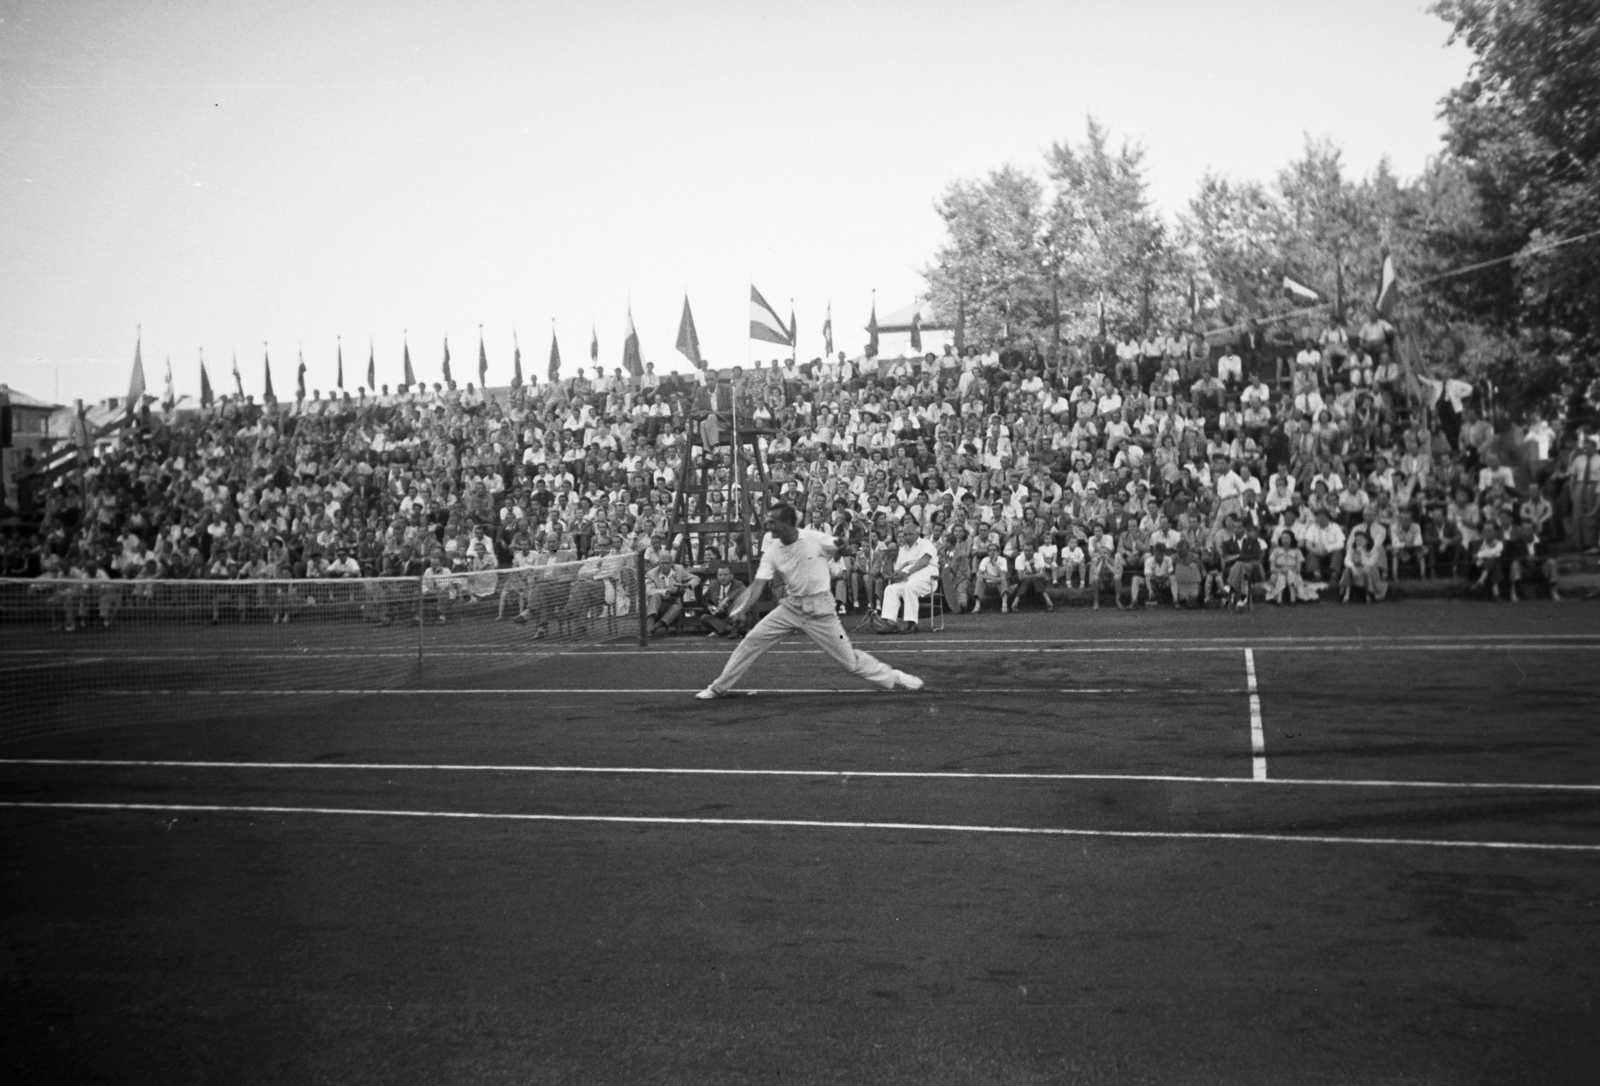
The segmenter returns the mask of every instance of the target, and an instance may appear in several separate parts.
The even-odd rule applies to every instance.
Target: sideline
[[[1249,701],[1253,766],[1253,779],[1257,781],[1267,781],[1267,768],[1264,745],[1264,736],[1261,711],[1261,704],[1257,686],[1255,663],[1252,648],[1245,648],[1244,655]]]
[[[348,808],[257,806],[94,803],[85,802],[0,801],[0,808],[39,810],[294,815],[319,815],[495,821],[639,825],[792,828],[894,831],[1191,841],[1219,841],[1476,849],[1511,851],[1600,853],[1600,844],[1576,844],[1411,838],[1387,838],[1187,831],[1145,831],[978,825],[769,819],[722,819],[656,816],[571,815]]]

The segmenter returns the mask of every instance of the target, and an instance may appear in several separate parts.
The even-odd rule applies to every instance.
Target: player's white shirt
[[[831,535],[814,529],[801,528],[795,543],[786,545],[769,532],[762,540],[762,556],[757,575],[758,580],[771,580],[777,574],[782,574],[788,596],[797,597],[831,592],[829,561],[837,552],[837,544]]]

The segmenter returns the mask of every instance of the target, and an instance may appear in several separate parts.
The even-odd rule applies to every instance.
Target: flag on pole
[[[920,352],[922,349],[922,343],[920,323],[920,309],[914,308],[910,337],[910,343],[912,350]]]
[[[239,399],[243,400],[245,396],[242,384],[242,378],[238,367],[236,350],[232,356],[232,374],[234,378],[236,387],[236,392]]]
[[[1285,273],[1282,277],[1282,288],[1286,296],[1290,298],[1315,304],[1323,301],[1323,296],[1317,291]]]
[[[166,373],[163,406],[169,409],[175,407],[176,399],[170,359],[170,353],[166,359]]]
[[[479,326],[480,336],[478,363],[478,375],[480,388],[487,387],[486,374],[487,376],[487,363],[486,352],[482,335],[481,325]]]
[[[376,394],[377,386],[375,378],[375,347],[372,339],[369,335],[369,361],[366,376],[366,387]]]
[[[825,346],[825,357],[830,358],[833,354],[833,330],[831,318],[831,299],[828,303],[822,332]]]
[[[1101,290],[1098,297],[1098,323],[1099,335],[1103,340],[1107,333],[1107,327],[1105,301],[1103,289]]]
[[[142,361],[142,332],[136,332],[136,348],[127,399],[127,408],[130,413],[139,407],[146,392],[146,383]]]
[[[596,329],[592,320],[590,354],[592,364],[598,366],[599,347]]]
[[[548,379],[553,384],[560,382],[560,373],[561,361],[557,337],[554,328],[554,322],[552,322],[552,341],[548,364]]]
[[[342,337],[336,336],[337,373],[336,380],[336,385],[340,390],[344,390],[344,385],[342,359]]]
[[[675,348],[681,353],[699,370],[705,370],[707,364],[701,357],[698,338],[690,307],[689,300],[686,294]]]
[[[446,334],[444,341],[442,369],[442,374],[444,382],[448,386],[453,384],[450,361],[450,354],[448,346],[448,338]]]
[[[408,389],[416,383],[413,367],[409,354],[408,342],[403,332],[403,388]]]
[[[797,337],[797,324],[793,300],[791,297],[791,314],[789,324],[789,345],[791,348],[791,353],[798,362]]]
[[[756,288],[752,284],[750,292],[750,338],[789,346],[792,339],[784,323]]]
[[[639,340],[634,324],[630,305],[627,317],[627,329],[624,347],[623,366],[626,372],[634,377],[642,377],[644,370]]]
[[[879,350],[879,327],[876,319],[875,308],[875,292],[874,294],[868,328],[869,336],[869,342],[866,353],[868,358],[875,358]]]
[[[1399,290],[1398,279],[1391,256],[1386,250],[1383,255],[1378,289],[1374,305],[1379,315],[1386,318],[1391,315],[1398,300]]]
[[[523,376],[520,355],[520,346],[514,328],[514,367],[511,382],[511,388],[516,389],[521,388],[523,384]]]
[[[298,360],[296,390],[296,399],[302,401],[306,399],[306,384],[305,380],[306,370],[306,365],[303,358],[303,349],[298,352]]]
[[[214,394],[211,386],[202,354],[200,364],[200,390],[201,404],[203,408],[210,408],[214,402]]]
[[[264,343],[264,384],[263,401],[268,404],[277,403],[272,383],[270,368],[270,358],[266,343]]]

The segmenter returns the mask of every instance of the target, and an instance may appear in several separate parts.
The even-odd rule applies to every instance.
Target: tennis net
[[[236,714],[297,698],[316,699],[412,688],[494,684],[496,673],[524,666],[531,658],[588,644],[642,638],[643,558],[631,553],[546,565],[392,578],[233,580],[0,579],[1,742],[84,728],[170,718],[187,713]]]

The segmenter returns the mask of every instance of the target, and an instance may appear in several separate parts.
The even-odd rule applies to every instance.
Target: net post
[[[416,624],[418,633],[417,654],[417,669],[419,681],[422,675],[424,664],[424,654],[425,632],[426,627],[423,588],[424,579],[421,573],[417,577],[417,613]]]
[[[636,611],[639,617],[639,646],[649,647],[649,618],[644,608],[646,567],[644,550],[639,550],[635,556],[636,574],[635,597],[634,602]]]

